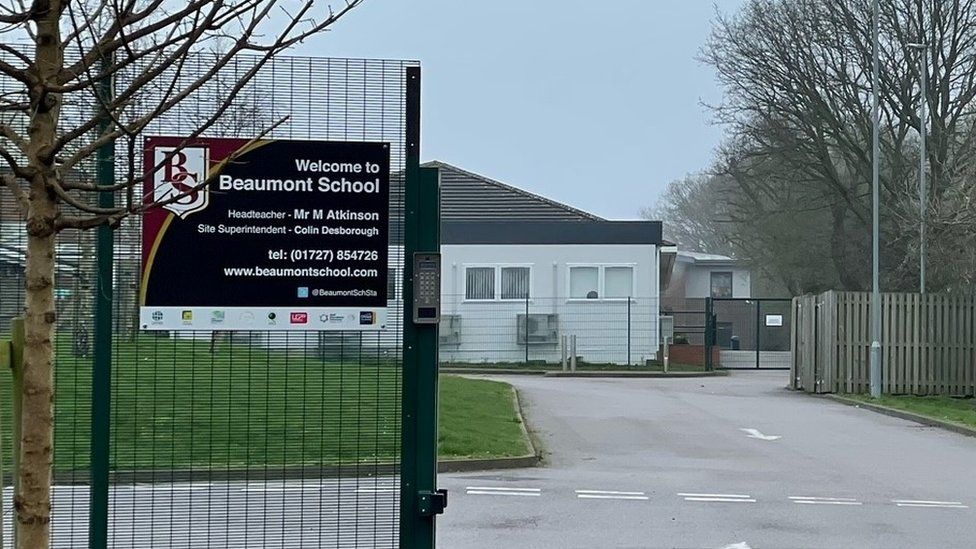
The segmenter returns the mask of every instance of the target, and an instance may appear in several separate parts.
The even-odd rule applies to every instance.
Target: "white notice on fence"
[[[765,315],[765,325],[768,327],[779,327],[783,326],[783,315]]]

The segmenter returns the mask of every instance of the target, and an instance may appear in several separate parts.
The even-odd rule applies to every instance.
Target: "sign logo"
[[[290,324],[308,324],[308,313],[304,312],[291,312],[290,315]]]
[[[359,325],[371,325],[376,323],[376,314],[372,311],[361,311],[359,315]]]
[[[308,298],[309,296],[309,288],[307,287],[298,287],[297,292],[297,297],[300,298]]]
[[[156,310],[151,313],[152,322],[157,324],[162,322],[164,318],[164,314],[162,311]]]
[[[214,324],[223,323],[225,319],[225,311],[221,310],[216,310],[211,312],[211,323]]]
[[[154,152],[154,164],[161,167],[153,174],[153,201],[158,202],[169,202],[163,208],[172,212],[182,219],[195,212],[205,209],[209,202],[209,190],[205,188],[196,188],[205,181],[208,167],[208,147],[196,147],[188,147],[178,150],[174,147],[155,147]]]
[[[192,310],[183,310],[181,313],[181,319],[184,324],[188,324],[192,323],[193,319],[193,314]]]
[[[277,325],[277,314],[274,312],[269,312],[267,315],[268,325]]]
[[[239,319],[243,324],[251,324],[254,319],[254,314],[249,311],[240,312]]]

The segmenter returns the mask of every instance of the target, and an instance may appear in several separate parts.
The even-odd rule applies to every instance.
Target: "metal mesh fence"
[[[791,318],[790,313],[791,300],[787,299],[772,299],[762,298],[746,299],[716,298],[711,300],[711,312],[714,316],[714,344],[718,349],[718,363],[714,365],[730,369],[759,368],[789,368]]]
[[[110,547],[395,547],[397,542],[397,497],[399,452],[401,303],[391,300],[388,330],[378,333],[186,332],[138,333],[139,219],[129,219],[118,229],[115,243],[115,288],[110,516]],[[252,137],[286,114],[290,118],[268,136],[274,138],[390,142],[392,179],[401,181],[405,163],[405,70],[415,62],[399,61],[279,57],[261,68],[256,78],[237,95],[233,107],[203,136]],[[91,418],[91,344],[95,266],[94,232],[63,232],[57,248],[56,442],[52,532],[55,547],[79,547],[87,545],[89,457]],[[8,193],[0,192],[0,327],[3,333],[22,308],[26,239],[23,224]],[[257,60],[243,57],[146,130],[145,135],[187,135],[219,105],[230,85]],[[402,272],[402,183],[391,188],[390,272]],[[116,172],[127,178],[131,166],[140,166],[141,135],[133,148],[116,144]],[[70,128],[89,116],[96,103],[82,98],[64,108],[62,128]],[[1,376],[3,447],[9,464],[9,376]],[[182,69],[186,79],[204,72],[209,55],[192,56]],[[142,68],[134,65],[118,78],[117,89],[129,83]],[[83,163],[69,176],[92,180],[94,167]],[[147,106],[164,89],[149,89],[140,96]],[[0,79],[4,91],[13,84]]]
[[[578,365],[599,367],[644,366],[658,358],[659,345],[657,297],[603,300],[573,300],[546,298],[515,299],[489,302],[465,299],[464,295],[446,295],[441,297],[443,311],[440,329],[439,352],[441,367],[559,365],[572,351],[573,338]]]

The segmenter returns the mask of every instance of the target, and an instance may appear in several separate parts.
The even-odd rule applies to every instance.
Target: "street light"
[[[879,134],[880,130],[879,95],[878,85],[879,79],[879,37],[880,17],[879,0],[873,0],[873,15],[872,32],[873,40],[872,93],[873,127],[872,143],[873,147],[872,166],[872,276],[871,324],[872,338],[870,357],[869,382],[871,396],[877,398],[881,396],[881,320],[879,278],[879,199],[880,151]]]
[[[927,195],[925,177],[926,151],[927,117],[927,61],[928,43],[909,43],[908,47],[920,52],[921,56],[919,60],[920,68],[920,143],[919,178],[920,226],[920,293],[925,295],[926,289],[925,271],[926,261],[926,217]]]

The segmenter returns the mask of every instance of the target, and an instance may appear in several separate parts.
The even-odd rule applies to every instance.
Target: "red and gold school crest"
[[[198,188],[206,179],[209,163],[208,147],[192,146],[181,148],[156,146],[153,151],[154,165],[160,166],[153,175],[153,201],[157,203],[167,202],[161,207],[174,213],[180,218],[184,218],[207,207],[209,202],[209,191],[206,187]]]

